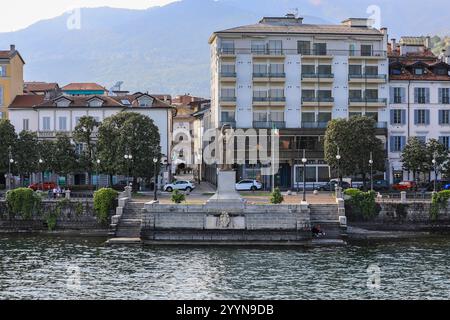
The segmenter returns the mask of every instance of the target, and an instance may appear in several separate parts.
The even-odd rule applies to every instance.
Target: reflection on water
[[[104,247],[101,240],[90,240],[31,237],[20,238],[0,235],[0,299],[228,299],[435,299],[450,298],[450,258],[449,251],[450,239],[438,239],[408,242],[385,243],[374,245],[355,244],[345,247],[321,247],[306,249],[247,248],[137,247]],[[378,291],[367,287],[368,274],[367,267],[374,264],[381,268],[381,287]]]

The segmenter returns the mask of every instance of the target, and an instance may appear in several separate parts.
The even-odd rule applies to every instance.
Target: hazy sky
[[[77,8],[84,7],[96,7],[107,6],[120,8],[141,9],[145,9],[154,6],[166,4],[177,0],[31,0],[14,0],[8,2],[8,5],[3,5],[0,10],[1,14],[0,25],[0,32],[5,32],[12,31],[24,28],[40,20],[52,18],[60,15],[67,11]]]

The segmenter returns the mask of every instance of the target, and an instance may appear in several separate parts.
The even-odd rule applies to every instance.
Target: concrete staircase
[[[129,202],[126,206],[119,222],[118,223],[117,228],[115,233],[115,237],[118,238],[141,239],[141,233],[142,215],[144,207],[144,203],[137,203]]]
[[[329,222],[335,222],[339,221],[338,205],[336,204],[314,204],[310,205],[310,211],[311,221],[312,223]]]

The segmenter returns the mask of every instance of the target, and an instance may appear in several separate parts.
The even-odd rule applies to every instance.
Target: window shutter
[[[438,90],[439,102],[441,105],[443,102],[443,88],[439,88]]]
[[[406,103],[406,90],[405,88],[401,88],[400,90],[401,98],[402,103]]]
[[[416,126],[419,122],[419,118],[418,120],[419,116],[419,110],[414,110],[414,123]]]
[[[440,125],[443,124],[443,118],[444,114],[443,116],[443,110],[439,110],[439,123]]]
[[[400,141],[401,148],[400,146],[400,151],[404,151],[403,150],[406,144],[406,138],[405,136],[401,136],[400,139],[401,143]]]
[[[404,125],[406,124],[406,112],[405,110],[401,110],[401,124]]]
[[[429,88],[425,88],[425,101],[426,103],[430,103],[430,90]]]
[[[391,136],[390,139],[390,152],[395,152],[395,147],[394,145],[395,141],[395,137],[393,136]]]
[[[394,110],[390,110],[390,121],[391,125],[394,125]]]
[[[442,144],[443,146],[444,142],[444,137],[442,136],[441,135],[438,139],[440,144]]]
[[[430,123],[430,110],[425,110],[425,121],[426,125],[429,125]]]
[[[419,88],[414,88],[414,103],[418,103],[419,92]]]
[[[390,103],[393,104],[395,103],[395,88],[391,87],[390,87]]]

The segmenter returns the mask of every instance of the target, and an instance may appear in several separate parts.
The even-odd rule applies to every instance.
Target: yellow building
[[[10,50],[0,51],[0,118],[7,118],[8,107],[17,95],[23,94],[24,83],[23,76],[23,67],[25,63],[18,51],[16,50],[14,45],[11,45]]]

